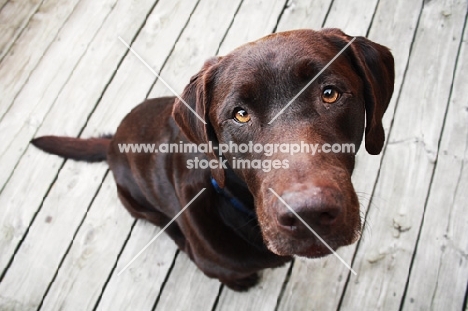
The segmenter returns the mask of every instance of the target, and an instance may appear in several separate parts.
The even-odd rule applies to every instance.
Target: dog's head
[[[309,229],[313,229],[333,249],[352,243],[360,236],[361,227],[358,200],[351,182],[355,155],[365,132],[365,147],[370,154],[380,154],[384,141],[382,118],[393,92],[394,76],[393,57],[387,48],[358,36],[351,45],[327,67],[325,66],[353,39],[336,29],[326,29],[321,31],[301,30],[273,34],[240,47],[224,57],[218,57],[208,60],[185,89],[182,98],[207,124],[202,123],[180,100],[176,101],[173,112],[174,119],[188,138],[194,143],[235,144],[260,144],[264,152],[244,152],[232,148],[223,154],[236,174],[244,181],[254,198],[256,211],[265,243],[272,252],[282,255],[322,256],[330,252]],[[212,169],[212,174],[222,188],[225,181],[225,173],[222,168]],[[256,161],[256,169],[238,161]],[[301,146],[301,151],[291,155],[293,146]],[[209,153],[209,158],[216,159],[216,153]],[[275,193],[281,197],[284,203],[276,197]]]

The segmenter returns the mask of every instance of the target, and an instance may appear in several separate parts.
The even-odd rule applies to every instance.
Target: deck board
[[[97,195],[93,205],[80,228],[56,276],[53,281],[41,306],[40,310],[71,310],[79,308],[81,310],[93,310],[100,295],[100,291],[111,271],[134,220],[128,216],[128,212],[124,209],[116,209],[119,203],[115,191],[115,182],[110,174],[103,183],[101,190]],[[122,230],[114,230],[117,226]]]
[[[0,10],[2,10],[6,5],[9,1],[10,0],[0,0]]]
[[[172,310],[209,310],[216,300],[220,285],[217,280],[209,278],[199,271],[193,263],[188,258],[185,254],[179,254],[176,260],[175,265],[165,286],[155,310],[159,311]]]
[[[367,0],[274,0],[241,0],[226,2],[211,0],[145,0],[140,2],[117,0],[94,1],[86,0],[32,0],[22,1],[0,1],[1,27],[6,27],[0,38],[0,139],[2,143],[0,161],[0,310],[353,310],[357,309],[400,310],[467,310],[468,252],[466,204],[468,180],[468,109],[466,105],[468,73],[466,39],[467,4],[465,0]],[[122,275],[117,274],[160,229],[148,223],[132,219],[118,201],[112,176],[104,164],[91,165],[67,161],[42,153],[27,144],[32,137],[50,134],[88,137],[113,132],[125,114],[147,97],[172,94],[117,38],[120,34],[178,93],[209,56],[226,53],[238,46],[274,31],[337,26],[352,35],[362,35],[391,48],[396,64],[395,92],[383,122],[387,138],[383,154],[371,157],[361,147],[353,180],[361,202],[361,212],[367,221],[363,237],[358,243],[338,250],[338,254],[351,264],[359,275],[353,276],[334,256],[313,260],[296,258],[292,266],[265,270],[260,284],[246,293],[238,293],[205,276],[183,253],[179,253],[171,239],[162,234]]]
[[[65,41],[61,43],[60,51],[65,52],[69,47],[71,53],[73,47],[78,50],[76,45],[72,45],[66,46],[66,39],[76,39],[70,33],[66,34],[61,29],[66,21],[73,21],[80,12],[73,13],[79,0],[59,1],[61,0],[45,0],[39,8],[35,15],[33,15],[19,37],[14,40],[7,54],[5,54],[0,63],[0,93],[3,95],[0,99],[0,120],[2,120],[5,114],[16,101],[18,94],[49,48],[56,41],[58,35],[62,34]],[[72,64],[74,62],[70,59],[62,66],[69,65],[68,61]],[[59,55],[55,59],[64,62]],[[84,6],[89,8],[89,4],[84,3]],[[84,15],[81,15],[78,20],[82,19]],[[67,26],[68,29],[76,27]],[[99,22],[99,16],[95,17]]]
[[[238,0],[227,3],[221,3],[206,1],[200,3],[199,10],[205,12],[205,16],[197,16],[187,28],[187,32],[180,38],[176,44],[168,62],[161,72],[161,74],[168,85],[173,86],[174,90],[179,94],[182,92],[185,85],[177,82],[180,81],[189,81],[191,76],[200,70],[207,59],[215,54],[223,38],[226,34],[241,2]],[[174,95],[159,79],[149,93],[149,98],[164,96],[172,96]]]
[[[0,63],[11,47],[17,38],[19,37],[31,18],[36,12],[41,5],[43,0],[31,0],[29,1],[11,1],[5,4],[5,5],[0,11],[0,32],[2,35],[0,38]]]
[[[466,209],[468,182],[468,107],[465,99],[468,95],[466,87],[468,83],[468,51],[467,47],[468,33],[465,25],[465,32],[456,70],[455,79],[441,140],[435,171],[424,216],[423,223],[416,253],[412,266],[408,289],[404,303],[404,310],[425,309],[433,309],[462,310],[466,281],[468,277],[468,254],[466,248],[468,244],[468,237],[466,233],[468,222],[468,216]]]
[[[284,31],[302,28],[318,29],[322,28],[333,2],[332,0],[290,0],[282,15],[277,27],[276,31]]]
[[[275,26],[285,4],[285,0],[276,0],[272,1],[264,0],[244,0],[232,23],[226,36],[222,42],[217,55],[224,55],[228,53],[232,50],[243,44],[264,36],[269,34],[274,30]],[[262,16],[262,20],[256,21],[255,27],[245,27],[252,23],[252,16]]]
[[[88,190],[98,186],[104,175],[105,170],[104,166],[98,169],[81,164],[70,166],[71,162],[67,162],[63,171],[73,171],[65,176],[59,175],[57,184],[72,185],[78,183],[74,175],[81,166],[80,174],[86,179],[79,179],[84,188],[68,187],[58,196],[62,198],[61,202],[46,200],[45,204],[38,215],[39,222],[32,225],[32,231],[51,235],[45,239],[43,235],[30,234],[27,238],[25,243],[32,246],[23,248],[29,251],[25,254],[20,251],[16,256],[20,258],[33,258],[41,254],[45,261],[44,268],[33,273],[29,273],[28,269],[22,269],[23,262],[16,260],[10,269],[11,273],[7,274],[0,287],[5,289],[4,296],[13,295],[9,290],[25,284],[31,284],[35,290],[27,296],[32,300],[28,304],[37,305],[37,295],[43,295],[54,274],[61,257],[66,250],[78,224],[71,221],[60,221],[49,224],[41,221],[51,213],[50,208],[56,209],[57,206],[67,206],[67,208],[55,212],[52,218],[64,217],[73,210],[69,217],[76,217],[75,221],[80,220],[86,212],[87,202],[86,197],[93,193]],[[142,100],[155,78],[147,69],[140,66],[132,55],[127,55],[126,61],[121,66],[122,70],[115,78],[117,89],[109,89],[101,101],[106,109],[97,109],[84,133],[88,136],[90,132],[103,130],[101,125],[108,123],[114,129],[123,117],[137,100]],[[171,14],[177,14],[188,18],[192,10],[190,5],[175,5],[173,1],[165,0],[158,4],[159,13],[154,15],[143,30],[147,35],[141,35],[137,45],[149,46],[152,42],[147,38],[151,36],[155,41],[167,43],[162,47],[154,46],[153,50],[148,48],[147,53],[159,52],[156,60],[163,64],[164,58],[168,55],[175,40],[174,31],[181,31],[185,24],[185,19],[170,19],[170,23],[166,22]],[[56,249],[48,251],[40,247],[43,241],[55,241],[50,245],[55,245]],[[70,191],[70,195],[82,199],[73,201],[77,208],[67,203],[66,191]],[[166,27],[155,32],[155,23],[165,22]],[[147,82],[139,97],[137,92],[138,86],[144,86],[143,80]],[[60,242],[65,243],[64,239],[68,239],[68,243],[62,244],[49,237],[60,236]],[[121,88],[122,84],[132,88],[136,92],[131,92],[126,88]],[[116,226],[114,230],[125,233],[124,229]],[[54,198],[55,188],[53,188],[49,197]],[[87,183],[86,180],[98,181],[97,184]],[[70,224],[67,228],[63,228],[64,223]],[[125,218],[130,217],[126,214],[122,214]],[[20,283],[18,279],[25,280]],[[23,301],[28,301],[24,296]],[[129,81],[128,77],[134,79]]]
[[[45,135],[52,132],[60,132],[66,135],[78,135],[108,82],[121,58],[126,52],[126,48],[119,45],[115,41],[115,32],[136,34],[139,27],[134,21],[150,9],[151,1],[146,1],[137,6],[120,2],[110,13],[110,19],[106,12],[107,29],[100,26],[98,34],[94,36],[92,43],[70,76],[59,93],[44,99],[34,99],[35,108],[42,110],[44,122],[32,125],[26,120],[17,120],[5,119],[1,122],[6,128],[17,127],[17,121],[21,128],[20,133],[13,138],[8,136],[8,131],[0,132],[0,136],[9,138],[12,143],[6,151],[7,159],[16,152],[21,159],[17,166],[2,157],[2,177],[6,169],[14,171],[10,181],[0,195],[2,223],[8,224],[12,233],[0,236],[1,253],[11,255],[27,230],[52,182],[55,178],[63,160],[54,157],[49,159],[42,167],[34,164],[34,160],[42,157],[29,144],[38,126],[38,135]],[[7,256],[2,256],[0,268],[3,270],[9,260]],[[28,175],[34,176],[42,181],[38,184],[31,179],[23,177]],[[15,195],[19,190],[29,194],[21,196]],[[107,43],[112,40],[116,44],[116,49]],[[18,113],[12,115],[12,119],[24,115]],[[24,154],[17,149],[25,149]],[[119,28],[114,27],[118,24]]]
[[[277,302],[282,290],[282,286],[289,270],[291,264],[287,264],[281,267],[273,269],[266,269],[260,273],[261,279],[259,285],[253,288],[246,293],[238,293],[224,286],[216,310],[236,311],[241,310],[249,311],[266,310],[275,310]]]
[[[361,240],[354,263],[358,275],[349,281],[341,308],[348,309],[358,304],[364,309],[383,310],[394,310],[399,308],[404,291],[408,272],[425,206],[426,198],[430,184],[434,167],[435,156],[438,150],[438,139],[444,119],[460,38],[464,23],[466,11],[466,1],[430,1],[424,6],[405,80],[409,81],[403,87],[400,102],[425,104],[398,106],[381,167],[381,176],[377,182],[375,193],[384,202],[377,208],[371,208],[368,213],[367,220],[372,226],[371,238]],[[433,61],[429,62],[420,56],[424,54]]]
[[[57,268],[65,255],[78,227],[85,216],[88,208],[102,179],[93,178],[92,174],[96,169],[86,168],[79,164],[69,161],[61,171],[58,179],[66,181],[58,184],[51,190],[28,233],[0,285],[1,298],[6,302],[3,307],[11,308],[15,310],[36,310],[56,272]],[[99,171],[105,170],[105,166],[100,164]],[[31,258],[35,258],[34,263],[31,262]],[[89,191],[90,187],[95,191]]]
[[[22,157],[29,143],[43,122],[52,107],[57,101],[64,106],[62,102],[57,98],[75,70],[78,62],[82,59],[91,42],[107,17],[112,10],[111,6],[115,4],[117,0],[106,0],[105,5],[99,4],[94,1],[83,0],[71,16],[69,21],[60,32],[52,45],[47,51],[15,99],[9,110],[4,116],[0,124],[0,139],[2,143],[0,161],[5,164],[0,169],[0,187],[4,185],[10,176],[18,162]],[[75,24],[87,16],[91,21],[84,27],[76,27]],[[9,81],[7,78],[6,81],[2,81],[2,85],[8,85]],[[15,74],[22,68],[12,68]],[[16,60],[4,60],[9,63]],[[59,128],[62,123],[56,122]],[[67,57],[63,57],[64,52]]]
[[[365,36],[370,28],[378,2],[377,0],[355,1],[350,2],[346,0],[334,0],[329,13],[327,14],[324,26],[326,28],[339,28],[349,35],[356,36]],[[359,15],[359,19],[355,17]]]
[[[177,248],[173,241],[166,235],[161,235],[130,267],[119,275],[117,275],[133,258],[137,254],[141,251],[150,240],[159,233],[160,229],[147,222],[138,221],[132,231],[124,250],[117,263],[116,267],[112,273],[108,282],[103,287],[102,297],[98,305],[97,310],[105,311],[110,310],[152,310],[155,303],[173,263]],[[122,215],[122,217],[128,217],[128,215]],[[118,206],[113,206],[113,208],[118,208]]]

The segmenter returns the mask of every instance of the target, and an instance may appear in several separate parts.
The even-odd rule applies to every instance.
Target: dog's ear
[[[191,77],[189,84],[185,88],[181,96],[182,100],[176,98],[173,109],[172,115],[176,123],[191,142],[198,144],[207,144],[211,141],[214,147],[218,145],[218,140],[209,119],[209,109],[212,98],[212,90],[217,70],[217,65],[221,57],[213,57],[205,62],[202,68],[198,73]],[[225,177],[221,164],[217,169],[211,169],[212,175],[215,179],[220,187],[224,187]],[[216,152],[208,153],[209,160],[218,159]]]
[[[381,153],[385,139],[385,135],[382,123],[383,116],[388,106],[393,93],[395,76],[394,69],[394,60],[392,55],[388,48],[371,41],[363,37],[357,37],[344,54],[351,57],[356,69],[364,84],[364,94],[366,115],[365,144],[367,152],[374,155]],[[323,31],[335,38],[341,38],[337,40],[342,42],[338,44],[343,47],[353,38],[336,29],[327,29]]]

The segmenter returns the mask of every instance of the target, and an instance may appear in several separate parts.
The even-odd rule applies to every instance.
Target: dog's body
[[[301,154],[293,156],[276,154],[269,158],[290,161],[289,169],[279,169],[267,173],[261,170],[236,168],[232,166],[234,159],[246,156],[236,152],[228,152],[223,155],[228,169],[187,169],[187,160],[195,158],[211,160],[219,158],[216,154],[152,153],[122,153],[118,144],[206,143],[211,140],[215,145],[228,142],[285,143],[303,141],[310,143],[351,143],[359,146],[362,139],[366,112],[366,149],[373,154],[380,153],[384,138],[381,119],[393,92],[393,58],[387,49],[360,37],[312,84],[306,89],[286,111],[273,122],[268,123],[351,39],[336,29],[319,31],[303,30],[274,34],[240,47],[226,56],[209,60],[185,89],[182,98],[207,122],[205,126],[179,99],[170,97],[147,100],[126,116],[113,137],[82,139],[58,137],[40,137],[32,142],[43,150],[68,158],[92,162],[106,160],[114,176],[120,200],[134,217],[146,219],[158,226],[164,227],[203,187],[207,189],[165,231],[203,272],[237,290],[245,290],[256,283],[258,270],[282,265],[296,255],[311,257],[324,256],[330,252],[274,195],[270,188],[280,195],[333,249],[352,243],[360,236],[359,204],[350,179],[354,166],[354,154]],[[265,155],[248,154],[250,158],[265,160]]]

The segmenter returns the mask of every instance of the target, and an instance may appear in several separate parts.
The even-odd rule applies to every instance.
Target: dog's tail
[[[54,154],[68,159],[72,159],[77,161],[96,162],[106,161],[107,155],[107,150],[112,137],[111,135],[106,135],[96,138],[91,138],[85,139],[69,137],[51,136],[44,136],[33,139],[31,143],[38,148],[48,153]]]

